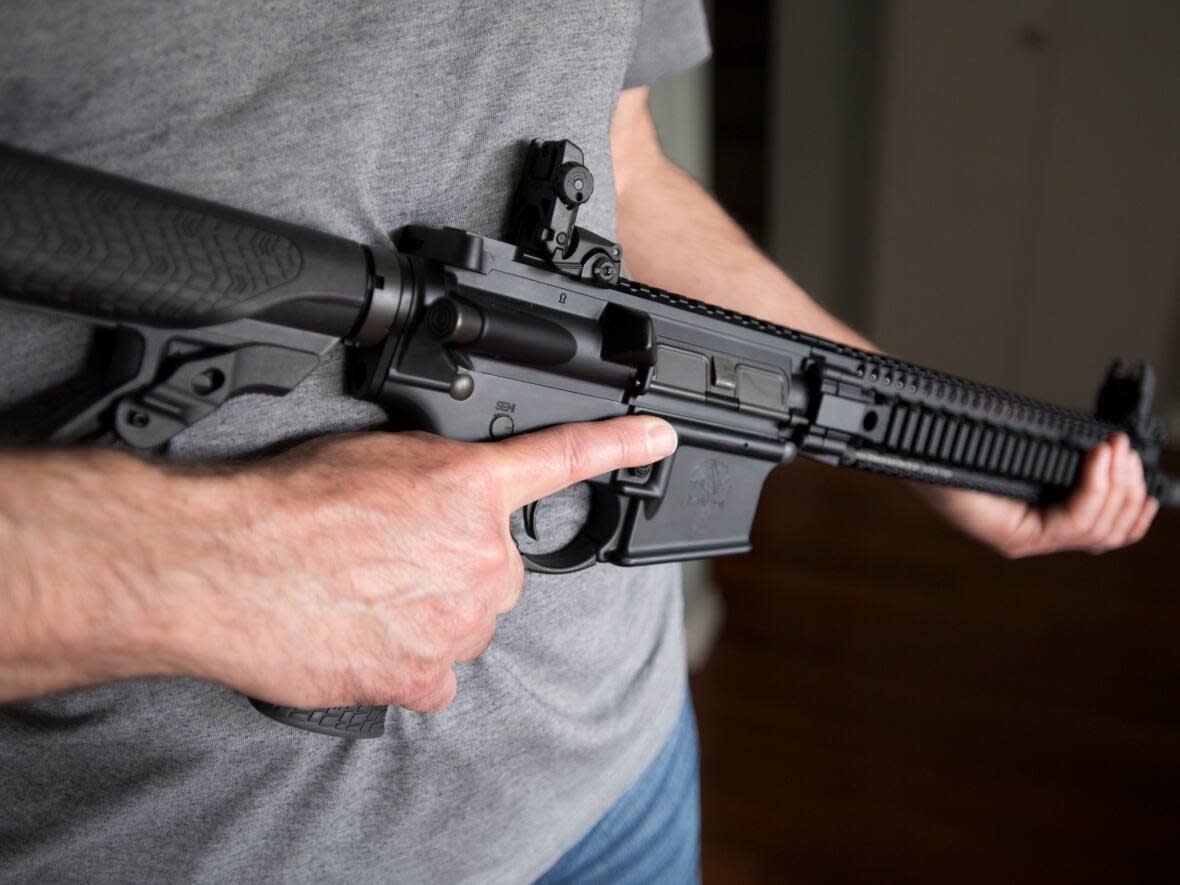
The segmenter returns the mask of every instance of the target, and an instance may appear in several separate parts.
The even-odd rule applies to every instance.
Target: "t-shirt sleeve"
[[[651,84],[662,78],[688,69],[706,60],[712,52],[702,0],[644,0],[635,47],[624,80],[624,88]]]

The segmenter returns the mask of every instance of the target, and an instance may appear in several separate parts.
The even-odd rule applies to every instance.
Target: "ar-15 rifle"
[[[342,341],[350,350],[349,392],[382,403],[393,417],[457,440],[487,440],[558,424],[635,413],[659,415],[675,425],[681,443],[675,455],[648,467],[623,470],[592,480],[592,509],[578,536],[560,551],[523,557],[528,570],[553,573],[580,570],[600,561],[629,566],[745,552],[763,480],[771,469],[801,454],[821,461],[1043,503],[1059,499],[1076,484],[1085,451],[1117,431],[1127,432],[1143,461],[1150,493],[1168,507],[1180,507],[1180,484],[1157,469],[1164,431],[1151,412],[1152,370],[1117,361],[1103,384],[1095,418],[823,339],[621,278],[621,247],[576,225],[578,210],[593,194],[593,177],[574,143],[533,141],[513,203],[506,243],[454,229],[410,225],[390,244],[377,248],[14,149],[0,146],[0,299],[39,309],[80,315],[100,325],[101,372],[94,374],[64,409],[33,422],[21,407],[0,421],[49,441],[114,443],[154,452],[238,393],[283,394],[301,383],[328,350]],[[383,731],[384,706],[301,710],[253,701],[268,716],[313,731],[349,737],[377,737]],[[525,508],[526,529],[536,535],[534,508]]]

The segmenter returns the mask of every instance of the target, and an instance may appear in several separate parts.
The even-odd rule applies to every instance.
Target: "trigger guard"
[[[526,571],[543,574],[565,574],[583,570],[595,564],[598,560],[598,549],[591,539],[580,534],[568,544],[559,550],[543,554],[521,554]]]
[[[569,543],[556,551],[536,554],[520,553],[526,570],[542,574],[566,574],[586,569],[598,562],[606,560],[607,553],[613,549],[621,529],[623,512],[619,496],[604,485],[591,483],[591,507],[586,523]]]

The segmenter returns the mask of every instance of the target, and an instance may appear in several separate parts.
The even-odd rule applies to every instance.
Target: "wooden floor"
[[[1165,514],[1139,547],[1100,557],[1076,554],[1009,563],[960,537],[929,513],[902,484],[880,477],[807,463],[779,469],[769,481],[756,524],[753,555],[721,561],[716,569],[727,609],[723,635],[705,668],[693,680],[702,741],[703,861],[706,883],[981,882],[1104,883],[1180,881],[1180,514]]]

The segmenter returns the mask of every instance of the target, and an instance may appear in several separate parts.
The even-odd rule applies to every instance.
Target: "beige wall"
[[[829,0],[778,0],[772,5],[771,140],[769,250],[820,302],[904,357],[1087,409],[1110,357],[1119,354],[1152,361],[1163,378],[1161,412],[1171,410],[1180,439],[1180,121],[1180,4],[1171,0]]]
[[[881,344],[903,356],[1076,406],[1088,406],[1109,358],[1116,354],[1149,360],[1164,374],[1167,398],[1180,401],[1180,370],[1176,355],[1180,305],[1180,5],[1170,0],[1011,0],[1001,3],[892,0],[884,40],[884,74],[871,284],[870,328]]]
[[[771,5],[769,144],[767,246],[770,255],[827,309],[854,325],[863,326],[867,311],[866,256],[870,231],[867,211],[875,162],[875,109],[877,56],[883,4],[878,0],[779,0]]]

